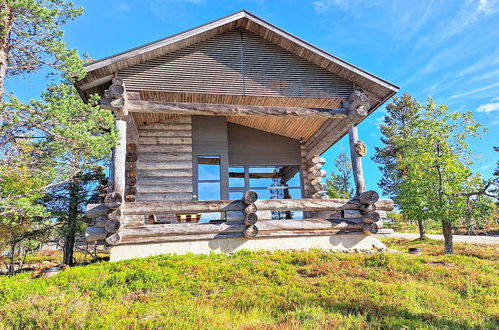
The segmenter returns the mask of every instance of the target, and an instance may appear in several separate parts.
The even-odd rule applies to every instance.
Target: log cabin
[[[116,118],[115,124],[120,136],[118,145],[113,149],[108,190],[103,203],[88,205],[87,216],[92,221],[86,232],[87,240],[111,245],[111,261],[167,253],[207,253],[211,251],[228,253],[241,249],[298,249],[319,248],[330,250],[383,248],[383,244],[373,237],[393,203],[389,198],[380,200],[377,192],[365,190],[361,161],[367,147],[358,139],[357,126],[399,90],[397,86],[312,45],[246,11],[241,11],[196,28],[87,64],[85,78],[75,84],[84,101],[92,94],[101,95],[101,106],[112,110]],[[322,154],[348,133],[357,196],[349,200],[328,198],[325,194]]]

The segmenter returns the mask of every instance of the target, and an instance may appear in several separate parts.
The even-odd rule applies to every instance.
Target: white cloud
[[[467,0],[461,7],[456,17],[446,25],[446,32],[443,36],[444,39],[453,35],[458,34],[470,26],[474,24],[484,17],[487,17],[499,11],[499,0],[480,0],[476,1],[472,0]]]
[[[450,99],[454,99],[466,96],[471,95],[488,90],[493,89],[491,88],[499,87],[499,82],[493,84],[478,88],[464,92],[457,93],[451,96],[450,95]]]
[[[499,111],[499,102],[497,103],[490,103],[482,105],[477,108],[477,112],[490,113],[490,112]]]
[[[495,163],[497,162],[494,161],[490,162],[484,165],[480,166],[480,170],[486,170],[490,168],[495,165]]]
[[[314,11],[319,14],[323,14],[329,11],[332,7],[336,7],[342,10],[348,10],[350,6],[349,1],[343,0],[323,0],[319,1],[314,1],[313,4]]]
[[[475,81],[486,80],[484,79],[494,78],[499,76],[499,69],[497,69],[473,77],[469,80],[470,82]]]
[[[130,8],[129,4],[122,2],[123,3],[118,3],[115,7],[116,10],[119,11],[125,12],[130,10]]]

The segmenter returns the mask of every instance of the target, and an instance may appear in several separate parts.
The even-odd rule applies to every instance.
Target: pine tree
[[[406,175],[407,169],[402,165],[405,157],[405,150],[409,147],[408,140],[412,128],[414,124],[419,117],[424,106],[410,95],[406,93],[401,97],[394,97],[392,101],[386,106],[387,114],[384,118],[380,128],[382,135],[381,140],[385,147],[375,147],[375,154],[372,158],[375,162],[379,164],[379,168],[383,175],[377,185],[382,189],[384,195],[388,196],[393,199],[396,205],[400,205],[399,199],[401,186],[404,176]],[[420,218],[416,218],[419,230],[420,238],[424,237],[426,232],[424,220]]]
[[[38,217],[48,218],[42,202],[44,193],[48,190],[72,182],[86,170],[93,168],[108,156],[110,148],[116,143],[116,133],[113,127],[114,118],[111,112],[100,108],[98,95],[91,97],[89,103],[83,103],[73,85],[74,80],[84,76],[83,62],[76,50],[68,48],[64,40],[63,25],[81,15],[82,9],[74,6],[72,2],[61,0],[0,0],[0,182],[11,173],[23,170],[29,173],[30,183],[20,190],[8,185],[0,186],[0,225],[14,227]],[[42,68],[49,72],[49,86],[39,99],[23,102],[11,91],[5,90],[5,80],[12,77],[28,75]]]
[[[343,198],[348,199],[354,197],[354,190],[351,183],[352,177],[352,165],[345,152],[342,149],[340,153],[334,162],[338,174],[335,174],[334,171],[331,173],[331,177],[326,181],[327,193],[330,198]]]

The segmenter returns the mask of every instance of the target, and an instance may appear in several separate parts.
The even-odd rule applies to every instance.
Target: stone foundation
[[[348,234],[339,234],[315,236],[288,237],[270,238],[259,238],[247,239],[242,237],[217,239],[196,241],[174,242],[151,244],[140,244],[120,245],[112,248],[110,260],[115,261],[166,254],[175,254],[180,255],[189,253],[200,254],[207,254],[211,252],[222,253],[230,253],[244,249],[255,251],[256,250],[267,250],[271,251],[280,250],[305,250],[315,248],[326,250],[344,251],[349,250],[370,250],[374,248],[387,248],[380,241],[373,236],[369,236],[361,233],[352,233]]]

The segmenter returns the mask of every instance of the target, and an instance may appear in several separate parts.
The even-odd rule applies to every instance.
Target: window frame
[[[222,195],[222,158],[224,158],[220,155],[215,155],[211,154],[209,155],[196,155],[196,200],[200,201],[199,200],[200,191],[199,186],[200,183],[219,183],[219,192],[218,200],[220,200]],[[219,160],[219,179],[200,179],[199,166],[200,165],[199,160],[201,158],[218,158]]]
[[[302,173],[300,165],[229,165],[228,170],[229,179],[228,188],[228,193],[235,192],[241,192],[243,193],[248,190],[273,190],[295,189],[300,191],[300,195],[303,195]],[[287,166],[298,166],[298,171],[297,171],[299,186],[263,187],[254,187],[250,186],[250,171],[249,173],[250,168],[267,168],[284,167]],[[236,168],[238,167],[244,169],[244,187],[230,187],[230,172],[231,168]]]

